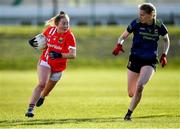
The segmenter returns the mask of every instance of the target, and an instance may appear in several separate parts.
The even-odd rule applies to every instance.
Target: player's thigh
[[[51,90],[61,78],[62,76],[62,72],[57,72],[55,73],[51,73],[49,78],[45,86],[45,90],[49,92],[51,91]]]
[[[49,76],[49,80],[56,82],[57,82],[61,79],[63,72],[54,72],[56,73],[51,73],[50,78]]]
[[[140,85],[144,85],[150,80],[153,75],[155,71],[153,67],[148,65],[147,66],[143,66],[140,71],[140,74],[138,84]]]
[[[128,69],[128,92],[132,92],[136,89],[136,85],[139,77],[139,73],[134,72]]]
[[[40,65],[37,66],[38,75],[39,83],[44,84],[47,82],[51,73],[51,69],[48,67]]]

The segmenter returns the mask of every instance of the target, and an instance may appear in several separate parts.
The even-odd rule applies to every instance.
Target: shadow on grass
[[[30,125],[28,126],[35,125],[45,125],[62,124],[76,124],[85,122],[98,123],[115,122],[122,122],[123,120],[123,118],[121,117],[115,117],[111,118],[80,118],[64,119],[31,119],[31,118],[27,120],[6,120],[0,121],[0,127],[11,127],[25,125]],[[139,119],[154,118],[167,117],[171,118],[173,117],[177,118],[175,117],[180,117],[180,115],[174,115],[164,114],[162,115],[151,115],[147,116],[133,117],[133,119]]]
[[[80,118],[64,119],[31,119],[31,118],[27,120],[6,120],[0,121],[0,128],[1,126],[8,127],[12,127],[22,125],[45,125],[60,124],[74,124],[72,123],[76,124],[86,122],[98,123],[111,122],[121,122],[119,121],[123,118],[117,117],[113,117],[115,118]]]
[[[148,118],[152,118],[165,117],[180,117],[180,115],[174,115],[166,114],[162,114],[160,115],[151,115],[145,116],[133,117],[133,118],[137,119]]]

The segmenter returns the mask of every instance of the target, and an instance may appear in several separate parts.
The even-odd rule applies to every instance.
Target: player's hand
[[[163,53],[160,59],[161,66],[163,67],[167,64],[167,60],[166,55],[167,54]]]
[[[60,53],[58,53],[54,51],[50,51],[49,53],[49,57],[53,60],[57,58],[62,58],[62,54]]]
[[[122,53],[123,51],[124,53],[124,51],[121,44],[117,44],[112,53],[113,55],[117,56],[121,50]]]
[[[38,44],[36,40],[36,37],[33,38],[28,41],[30,45],[34,48],[38,47]]]

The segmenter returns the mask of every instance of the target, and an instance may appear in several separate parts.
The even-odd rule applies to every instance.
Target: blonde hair
[[[57,26],[59,22],[62,18],[66,18],[69,22],[70,20],[70,19],[68,15],[63,11],[60,11],[60,13],[50,19],[45,22],[45,26]]]

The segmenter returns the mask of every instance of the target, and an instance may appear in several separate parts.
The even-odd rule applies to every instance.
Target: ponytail
[[[59,22],[62,18],[66,18],[69,22],[70,20],[70,19],[68,15],[63,11],[60,11],[60,13],[50,19],[45,22],[45,26],[57,26]]]

